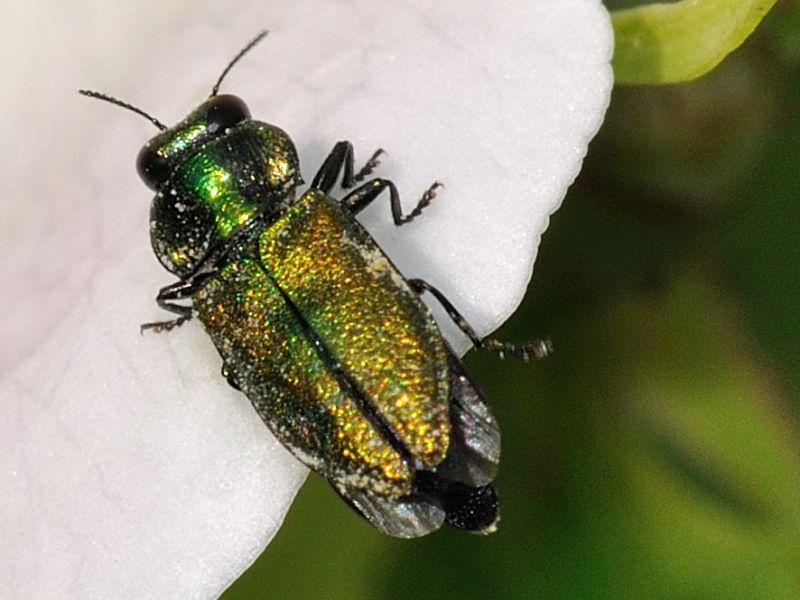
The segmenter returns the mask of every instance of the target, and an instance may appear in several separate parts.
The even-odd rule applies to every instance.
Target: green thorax
[[[301,182],[295,148],[286,133],[274,126],[246,118],[227,127],[214,122],[208,107],[217,97],[195,109],[185,120],[150,140],[143,151],[147,156],[149,165],[154,164],[167,175],[156,186],[157,194],[151,207],[151,239],[155,253],[166,268],[180,277],[190,276],[210,252],[258,215],[273,215],[285,209],[293,200],[295,187]]]
[[[269,125],[254,121],[248,121],[229,132],[202,145],[200,149],[186,157],[177,167],[174,175],[168,183],[166,192],[180,196],[191,196],[195,201],[209,209],[213,215],[215,232],[220,238],[226,238],[235,230],[245,224],[268,203],[282,200],[293,192],[297,180],[296,163],[293,152],[284,145],[283,132]]]

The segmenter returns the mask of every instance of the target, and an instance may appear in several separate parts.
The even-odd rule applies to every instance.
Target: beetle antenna
[[[138,114],[146,118],[159,129],[163,131],[167,129],[167,126],[141,109],[135,106],[103,93],[84,89],[80,89],[79,92],[82,95],[102,100],[129,110]]]
[[[263,30],[238,53],[229,63],[225,68],[214,85],[211,92],[210,97],[213,97],[217,95],[219,88],[223,80],[231,69],[240,59],[263,39],[268,34],[268,30]]]

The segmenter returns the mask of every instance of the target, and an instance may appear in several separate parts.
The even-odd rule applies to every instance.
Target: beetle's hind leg
[[[190,297],[194,292],[196,288],[195,283],[180,281],[163,288],[159,291],[156,300],[158,305],[165,310],[178,315],[176,319],[158,322],[145,323],[140,326],[140,332],[142,333],[146,330],[152,330],[156,332],[169,331],[178,326],[191,319],[193,315],[193,309],[189,306],[179,304],[175,301]]]
[[[348,141],[339,141],[335,145],[316,174],[311,184],[311,189],[318,189],[328,194],[342,173],[342,180],[341,187],[347,189],[364,180],[380,164],[379,157],[385,152],[381,149],[377,150],[358,172],[354,172],[354,152],[352,144]]]
[[[409,279],[408,282],[412,289],[418,293],[428,292],[433,295],[451,319],[470,339],[475,346],[481,348],[495,352],[502,358],[512,356],[528,360],[532,357],[543,358],[552,353],[552,343],[548,338],[519,344],[504,342],[489,338],[481,338],[447,298],[437,289],[422,279]]]

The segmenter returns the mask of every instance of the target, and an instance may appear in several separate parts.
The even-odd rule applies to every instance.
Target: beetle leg
[[[179,316],[175,319],[166,321],[146,323],[140,326],[140,332],[150,329],[154,330],[155,332],[168,331],[192,318],[193,312],[191,307],[176,303],[175,301],[190,297],[197,290],[197,284],[192,281],[179,281],[161,289],[158,294],[156,299],[158,306]]]
[[[240,386],[235,378],[228,368],[226,364],[223,363],[223,365],[221,369],[221,373],[231,387],[238,391],[242,391]]]
[[[338,141],[325,160],[312,181],[311,188],[320,190],[327,194],[334,186],[339,176],[343,172],[341,188],[349,189],[372,173],[373,169],[379,165],[379,156],[385,152],[381,149],[377,150],[358,172],[354,174],[354,153],[352,144],[348,141]]]
[[[387,188],[390,195],[390,204],[393,220],[396,226],[400,226],[409,222],[421,214],[435,197],[437,189],[444,186],[439,182],[434,182],[424,193],[413,210],[407,215],[403,215],[398,192],[394,183],[385,179],[375,178],[360,186],[342,198],[341,203],[354,214],[358,213],[374,200]]]
[[[481,348],[495,352],[502,358],[509,356],[519,357],[525,360],[529,360],[531,356],[538,358],[543,358],[552,353],[552,344],[549,339],[537,340],[520,344],[499,341],[494,339],[480,337],[446,297],[437,289],[422,279],[409,279],[408,282],[412,289],[419,294],[427,291],[432,294],[444,309],[455,324],[468,336],[475,346]]]

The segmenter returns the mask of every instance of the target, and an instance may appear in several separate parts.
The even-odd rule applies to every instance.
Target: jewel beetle
[[[370,177],[383,151],[377,150],[361,169],[355,172],[353,147],[348,141],[337,142],[304,192],[295,144],[281,128],[252,119],[247,105],[237,96],[217,93],[223,80],[233,65],[267,34],[263,31],[230,61],[214,85],[210,97],[172,128],[133,105],[88,89],[80,92],[143,115],[161,131],[140,150],[136,167],[145,184],[156,192],[150,210],[150,238],[157,259],[178,281],[159,290],[157,304],[176,316],[172,320],[142,325],[143,330],[167,331],[196,316],[221,354],[223,377],[247,396],[269,429],[301,462],[324,477],[350,506],[386,535],[416,538],[446,525],[481,533],[494,531],[498,517],[498,500],[493,484],[500,456],[500,432],[487,402],[442,335],[420,294],[429,293],[478,347],[527,358],[548,353],[547,341],[516,345],[480,338],[442,293],[423,279],[405,279],[357,219],[358,213],[379,196],[388,195],[393,221],[399,227],[417,218],[436,195],[437,182],[426,191],[411,212],[404,215],[396,186],[389,180]],[[339,199],[330,195],[337,182],[346,193]]]

